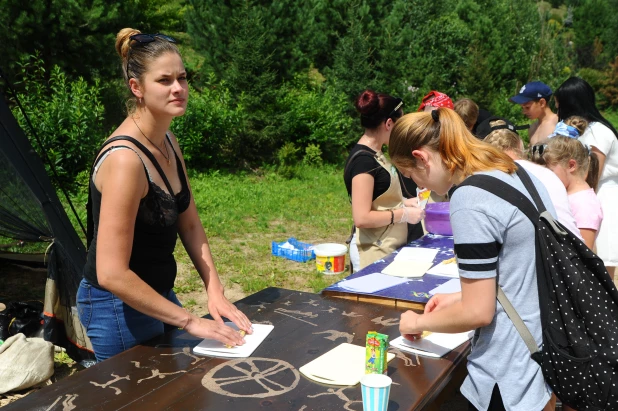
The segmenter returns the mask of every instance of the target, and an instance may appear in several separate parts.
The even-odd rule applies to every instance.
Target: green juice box
[[[374,373],[379,374],[384,374],[387,370],[388,335],[381,334],[374,331],[369,331],[366,338],[365,374],[370,374]]]

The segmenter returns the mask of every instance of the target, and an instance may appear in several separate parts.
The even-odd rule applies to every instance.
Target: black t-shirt
[[[390,186],[391,178],[389,172],[382,167],[375,158],[376,151],[364,145],[356,144],[352,149],[346,163],[346,168],[344,172],[344,180],[349,197],[351,197],[352,189],[352,179],[357,175],[367,173],[373,176],[374,180],[374,186],[373,190],[372,201],[387,191]],[[357,155],[354,154],[361,151],[363,152]],[[350,162],[351,156],[355,157]]]
[[[352,179],[359,174],[368,173],[374,177],[374,186],[372,200],[373,201],[388,190],[390,186],[391,178],[389,172],[380,165],[375,158],[376,152],[367,146],[359,144],[356,144],[352,149],[346,162],[346,167],[344,173],[344,180],[349,197],[351,198],[352,188]],[[399,177],[404,197],[409,198],[416,196],[416,183],[411,179],[403,177],[397,170]],[[408,224],[408,242],[412,241],[419,238],[423,235],[422,224]],[[350,159],[357,151],[364,151],[355,156],[350,163]]]

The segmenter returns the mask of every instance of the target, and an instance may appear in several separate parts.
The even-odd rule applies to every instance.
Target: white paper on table
[[[358,384],[365,373],[365,364],[366,360],[365,355],[366,350],[364,346],[360,346],[346,343],[343,343],[301,367],[299,371],[308,378],[321,383],[333,385],[343,385],[352,386]],[[387,353],[387,362],[391,361],[396,355],[392,353]]]
[[[438,252],[438,249],[415,247],[402,247],[396,255],[394,259],[396,261],[408,261],[429,262],[433,262],[434,259]]]
[[[407,279],[395,277],[379,273],[373,273],[367,275],[349,280],[344,280],[337,284],[340,287],[350,291],[368,293],[372,293],[404,283],[408,281]]]
[[[213,339],[205,339],[193,349],[194,353],[216,357],[245,358],[251,355],[270,333],[274,329],[274,325],[262,324],[252,324],[253,333],[244,336],[245,341],[245,345],[228,348],[223,343]],[[235,330],[239,330],[237,326],[231,322],[224,323]]]
[[[429,294],[432,295],[439,293],[445,294],[456,293],[461,291],[461,281],[458,279],[452,279],[447,281],[439,286],[429,291]]]
[[[456,262],[447,263],[441,262],[433,267],[426,272],[429,274],[454,278],[459,278],[459,274],[458,265]]]
[[[394,261],[382,270],[382,273],[398,277],[409,278],[422,277],[433,264],[430,262],[425,262],[411,261],[401,260],[399,261]]]
[[[427,336],[414,341],[410,341],[401,336],[390,342],[390,345],[403,351],[429,357],[439,358],[456,348],[474,336],[474,331],[453,334],[441,333],[432,333]]]

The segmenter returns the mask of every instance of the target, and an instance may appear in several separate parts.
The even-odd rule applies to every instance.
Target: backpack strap
[[[545,206],[543,202],[540,197],[540,196],[529,175],[524,169],[524,168],[518,165],[516,172],[523,184],[526,189],[531,196],[535,204],[537,209],[541,214],[546,211],[547,211]]]
[[[497,299],[502,306],[505,312],[514,325],[532,355],[540,350],[539,349],[534,338],[529,330],[510,301],[504,293],[502,288],[498,285],[497,290]]]
[[[539,209],[537,209],[527,197],[518,190],[501,180],[492,176],[484,175],[474,175],[469,177],[460,184],[457,188],[468,185],[483,189],[501,198],[516,207],[526,215],[536,227],[539,223],[539,219],[546,214],[550,214],[546,210],[538,192],[529,176],[522,167],[518,167],[517,173],[526,188],[533,198]],[[502,306],[505,312],[514,325],[530,352],[534,355],[539,349],[533,336],[500,286],[497,286],[497,300]],[[542,208],[543,214],[538,211]]]

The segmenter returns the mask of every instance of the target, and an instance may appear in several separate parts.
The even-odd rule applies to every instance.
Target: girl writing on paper
[[[474,186],[463,186],[452,193],[450,204],[450,215],[461,283],[461,292],[452,294],[437,294],[430,299],[421,315],[408,311],[401,315],[400,330],[406,339],[418,338],[423,331],[455,333],[477,329],[468,360],[468,376],[460,389],[475,409],[541,410],[550,402],[551,392],[545,383],[540,367],[531,359],[528,348],[497,300],[497,285],[500,285],[530,329],[538,345],[542,344],[542,336],[538,297],[535,258],[535,230],[528,217],[512,205],[488,192]],[[531,198],[515,171],[517,166],[513,160],[500,150],[474,137],[459,116],[450,109],[440,108],[431,112],[408,114],[399,119],[391,133],[389,153],[393,162],[405,176],[412,178],[421,187],[426,187],[440,194],[444,194],[472,174],[485,174],[500,179]],[[555,218],[556,214],[546,189],[534,176],[530,176],[547,209]],[[496,271],[500,260],[500,276]]]
[[[167,329],[178,327],[197,337],[215,339],[229,345],[243,345],[243,336],[223,323],[221,316],[231,319],[242,331],[252,332],[248,318],[226,299],[191,192],[182,155],[176,138],[169,130],[172,118],[185,114],[189,89],[186,71],[174,39],[161,34],[146,34],[126,27],[117,34],[116,49],[121,58],[125,83],[131,93],[129,114],[107,141],[95,161],[90,186],[93,230],[84,273],[77,295],[77,306],[80,320],[86,329],[98,362],[161,334]],[[198,317],[184,310],[172,290],[176,275],[176,264],[173,253],[178,235],[204,283],[208,296],[208,309],[215,321]]]
[[[424,216],[424,211],[416,205],[416,198],[405,199],[402,192],[402,177],[383,154],[382,149],[383,145],[388,145],[391,131],[395,123],[403,114],[403,100],[382,93],[366,90],[356,99],[355,106],[361,117],[361,125],[365,128],[365,132],[351,151],[344,170],[344,181],[351,201],[354,226],[354,232],[350,240],[350,258],[353,270],[357,271],[392,252],[407,243],[409,239],[408,223],[416,225]],[[406,191],[412,193],[408,197],[416,196],[416,186],[408,185]],[[415,234],[414,240],[422,235],[422,229],[418,225]]]

